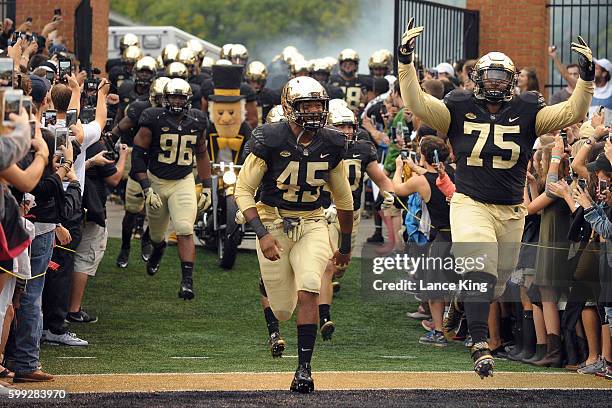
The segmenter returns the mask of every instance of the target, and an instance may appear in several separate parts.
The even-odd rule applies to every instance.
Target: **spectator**
[[[568,82],[567,86],[559,90],[552,95],[550,102],[551,105],[559,103],[568,100],[574,90],[575,80],[573,84]],[[576,64],[570,64],[566,67],[567,75],[576,79],[576,82],[579,77],[579,66]]]
[[[518,76],[517,86],[518,88],[518,94],[526,91],[535,91],[540,92],[539,83],[537,78],[537,74],[535,68],[523,68],[520,72]]]
[[[604,116],[608,124],[612,123],[612,83],[611,79],[612,71],[612,63],[607,59],[604,58],[600,59],[594,59],[595,65],[595,90],[589,111],[589,115],[592,115],[599,107],[604,106]]]

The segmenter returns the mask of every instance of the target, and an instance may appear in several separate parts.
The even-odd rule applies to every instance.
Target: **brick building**
[[[74,50],[74,40],[76,27],[75,20],[75,13],[82,0],[17,0],[16,5],[15,16],[17,25],[24,21],[28,17],[33,17],[33,32],[41,32],[44,25],[52,20],[54,9],[61,8],[64,22],[59,28],[59,31],[66,41],[67,46],[70,50]],[[90,0],[89,2],[93,12],[92,19],[92,66],[103,69],[107,58],[108,40],[108,30],[109,0]]]

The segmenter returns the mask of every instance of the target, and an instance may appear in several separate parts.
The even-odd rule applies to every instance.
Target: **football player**
[[[375,78],[383,78],[392,72],[393,54],[389,50],[385,49],[381,49],[374,52],[370,57],[368,61],[368,67],[370,71],[370,75]]]
[[[125,67],[126,63],[124,52],[128,47],[133,46],[137,48],[139,47],[139,39],[135,34],[127,33],[121,37],[119,45],[120,58],[109,59],[106,64],[105,69],[111,82],[111,92],[116,93],[118,86],[117,81],[122,80],[128,77],[131,70]],[[119,78],[119,76],[123,76],[123,78]]]
[[[406,107],[425,123],[449,137],[456,160],[456,191],[451,200],[450,218],[453,241],[453,253],[456,258],[479,260],[482,267],[466,272],[464,278],[475,290],[467,290],[462,293],[469,329],[474,342],[471,352],[474,362],[474,370],[483,378],[492,374],[494,362],[487,342],[489,303],[503,292],[507,278],[516,267],[527,209],[522,204],[527,167],[534,142],[540,135],[572,125],[586,116],[593,92],[594,66],[591,51],[581,37],[570,48],[579,54],[580,76],[573,93],[567,101],[547,107],[538,92],[524,92],[516,96],[514,92],[517,76],[516,68],[510,58],[499,52],[491,52],[480,58],[473,69],[471,76],[475,86],[473,91],[457,90],[451,92],[441,101],[427,94],[421,89],[413,62],[415,39],[423,32],[423,27],[414,27],[414,20],[410,19],[398,50],[401,93]],[[488,288],[481,292],[478,288]]]
[[[272,107],[280,103],[280,94],[277,92],[270,89],[265,86],[267,81],[268,73],[265,65],[259,61],[253,61],[246,67],[245,77],[246,81],[256,93],[257,97],[256,102],[257,102],[258,124],[260,125],[264,123],[267,116]]]
[[[139,59],[134,66],[133,71],[132,79],[125,80],[119,87],[118,91],[119,99],[119,104],[117,113],[115,117],[115,123],[119,123],[125,115],[128,105],[135,100],[146,101],[149,99],[149,89],[156,75],[156,60],[148,55]]]
[[[344,98],[348,104],[350,109],[354,111],[358,111],[361,103],[362,83],[362,76],[357,74],[360,58],[357,52],[352,49],[345,49],[340,52],[338,59],[339,67],[339,73],[336,75],[332,75],[330,80],[331,84],[342,89],[345,96]]]
[[[172,62],[166,66],[165,72],[165,76],[169,78],[179,78],[184,80],[187,82],[189,78],[189,71],[186,65],[182,62],[175,61],[177,62]],[[203,99],[200,85],[196,83],[189,83],[192,93],[191,99],[189,101],[192,108],[195,109],[202,110],[203,104]]]
[[[346,267],[350,260],[353,211],[352,195],[345,167],[342,161],[346,140],[342,133],[325,127],[327,119],[328,98],[323,87],[311,77],[301,77],[290,80],[282,90],[281,102],[287,121],[262,125],[253,131],[250,151],[239,174],[235,194],[238,207],[257,235],[257,251],[261,273],[272,311],[278,320],[289,320],[297,304],[298,359],[299,363],[290,390],[308,394],[314,389],[310,364],[317,332],[318,297],[323,273],[330,256],[337,267]],[[328,183],[336,204],[341,230],[341,246],[332,256],[327,227],[323,213],[321,188]],[[256,204],[254,197],[257,188],[261,200]]]
[[[344,92],[339,87],[332,85],[329,81],[331,73],[333,66],[330,62],[323,58],[314,60],[312,67],[312,71],[311,76],[318,81],[325,88],[327,93],[331,100],[338,99],[344,99]]]
[[[211,205],[211,169],[206,147],[205,131],[207,127],[207,118],[200,110],[190,109],[189,103],[192,93],[189,84],[181,78],[175,78],[168,82],[164,90],[164,107],[151,107],[143,112],[139,121],[140,128],[135,136],[132,154],[132,177],[140,183],[144,195],[153,250],[146,267],[147,273],[152,276],[159,271],[160,262],[166,245],[165,236],[170,218],[177,234],[182,277],[178,297],[186,300],[193,299],[193,271],[195,256],[195,247],[193,239],[193,227],[198,209],[204,210]],[[204,187],[200,199],[196,200],[193,160],[194,153],[197,160],[197,170]]]
[[[379,188],[384,199],[382,208],[390,208],[395,202],[393,183],[383,172],[377,160],[377,151],[373,142],[356,138],[357,128],[357,121],[352,110],[342,104],[337,104],[334,108],[330,107],[328,119],[328,124],[336,128],[346,135],[348,142],[348,147],[343,154],[343,159],[351,188],[353,197],[353,223],[351,245],[354,246],[360,221],[361,197],[366,173]],[[319,324],[322,340],[330,340],[335,330],[335,324],[331,319],[331,307],[333,295],[333,288],[332,279],[336,277],[341,278],[347,268],[339,268],[332,262],[328,262],[323,278],[319,298]],[[325,214],[329,228],[329,237],[331,245],[334,250],[338,247],[340,236],[340,226],[338,222],[336,207],[332,204],[330,194],[325,191],[323,205],[326,209]]]
[[[139,119],[142,113],[147,109],[151,107],[163,107],[163,94],[165,86],[170,80],[168,77],[161,77],[154,80],[150,87],[149,95],[149,99],[144,101],[140,100],[136,100],[129,105],[127,109],[126,116],[115,126],[111,132],[113,136],[113,144],[118,140],[127,145],[132,149],[135,135],[139,128]],[[132,177],[128,175],[126,186],[125,201],[125,212],[122,223],[122,240],[120,252],[117,258],[116,263],[119,268],[127,268],[128,264],[131,242],[132,232],[138,220],[138,215],[144,211],[144,197],[141,187]],[[150,243],[149,232],[148,228],[141,236],[141,246],[142,258],[146,262],[151,254],[152,248]],[[130,172],[131,164],[126,162],[126,172]]]

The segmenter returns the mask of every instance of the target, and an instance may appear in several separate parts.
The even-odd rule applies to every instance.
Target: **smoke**
[[[394,2],[389,0],[359,0],[360,14],[351,25],[350,29],[340,38],[324,42],[323,46],[317,46],[315,39],[302,37],[285,37],[273,43],[266,44],[266,49],[257,53],[264,63],[270,62],[274,56],[280,53],[285,46],[292,45],[298,48],[299,52],[307,59],[321,58],[327,56],[337,57],[342,49],[351,48],[357,51],[360,57],[359,73],[369,73],[367,62],[370,55],[376,50],[383,48],[392,50],[393,46]]]

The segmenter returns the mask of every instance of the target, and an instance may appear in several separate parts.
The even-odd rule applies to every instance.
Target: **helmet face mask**
[[[485,100],[491,103],[501,103],[512,99],[517,80],[517,76],[516,69],[512,61],[504,54],[497,52],[492,52],[479,59],[470,75],[475,85],[474,90],[474,94],[476,98]]]

